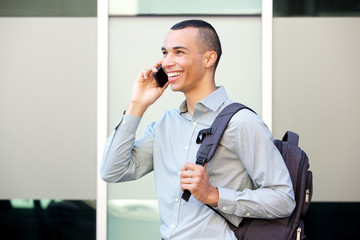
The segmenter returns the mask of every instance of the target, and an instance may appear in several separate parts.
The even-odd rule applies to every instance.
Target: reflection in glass
[[[191,14],[196,15],[257,15],[261,14],[261,0],[229,0],[220,2],[217,0],[182,0],[181,2],[174,0],[156,0],[152,1],[144,0],[109,0],[109,15],[187,15]]]
[[[159,230],[160,226],[160,223],[157,200],[108,200],[108,239],[161,239]]]
[[[0,200],[0,230],[2,239],[39,240],[66,239],[73,240],[96,240],[96,217],[95,200],[90,201],[58,200],[42,199],[38,200],[28,199],[13,199],[9,200]]]
[[[336,0],[319,0],[315,1],[305,0],[274,0],[273,3],[274,17],[286,17],[313,16],[321,17],[330,16],[360,16],[360,5],[359,0],[348,0],[344,1]]]

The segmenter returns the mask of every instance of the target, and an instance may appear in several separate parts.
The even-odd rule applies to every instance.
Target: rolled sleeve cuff
[[[139,117],[131,115],[124,114],[117,125],[116,124],[115,130],[120,130],[126,132],[135,132],[141,120],[141,117]]]
[[[234,213],[235,210],[237,206],[236,195],[236,191],[229,189],[222,188],[218,187],[219,194],[218,209],[225,213],[231,214]]]

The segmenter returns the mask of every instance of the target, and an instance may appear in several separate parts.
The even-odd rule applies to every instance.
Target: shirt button
[[[125,119],[122,123],[123,125],[127,123],[126,122]]]
[[[227,209],[224,205],[222,208],[223,212],[224,211]]]
[[[195,122],[191,123],[195,126],[197,125],[197,122]]]
[[[246,216],[249,217],[250,215],[250,213],[246,213]]]
[[[169,227],[174,228],[175,228],[175,225],[173,224]]]
[[[179,198],[175,198],[175,202],[178,202],[179,200]]]
[[[188,150],[188,146],[185,146],[185,150]]]

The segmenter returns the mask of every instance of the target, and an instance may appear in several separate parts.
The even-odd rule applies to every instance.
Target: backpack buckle
[[[207,158],[206,160],[206,157],[202,156],[198,156],[196,162],[197,166],[198,165],[204,166],[206,162]]]
[[[211,135],[215,132],[215,128],[211,127],[210,128],[204,129],[200,131],[199,131],[196,141],[197,145],[198,144],[202,143],[204,139],[207,135]]]

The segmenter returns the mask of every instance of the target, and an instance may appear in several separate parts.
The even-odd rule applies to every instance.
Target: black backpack
[[[275,140],[274,143],[279,150],[289,171],[295,194],[296,206],[291,216],[285,218],[271,219],[260,219],[244,218],[239,226],[235,226],[222,215],[221,213],[211,206],[206,205],[218,214],[225,219],[229,226],[234,232],[237,239],[250,240],[299,240],[305,238],[304,231],[304,223],[302,218],[306,213],[310,204],[312,195],[312,173],[309,169],[309,162],[306,153],[298,147],[299,136],[295,132],[287,131],[282,140]],[[202,130],[198,133],[197,143],[201,143],[197,156],[196,164],[203,166],[210,161],[214,154],[218,144],[230,120],[235,113],[242,109],[251,109],[239,103],[232,103],[224,108],[216,118],[210,128]],[[186,202],[192,194],[187,190],[183,193],[182,197]]]

